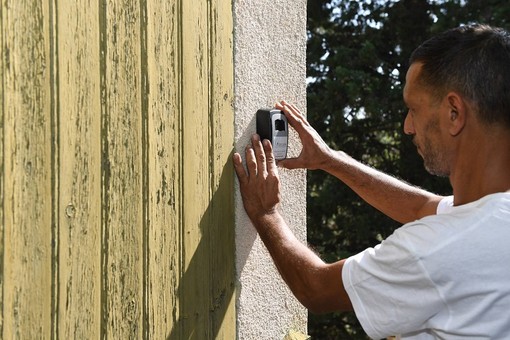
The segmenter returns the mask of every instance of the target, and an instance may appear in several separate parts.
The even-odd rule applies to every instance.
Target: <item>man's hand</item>
[[[248,145],[245,151],[247,170],[243,166],[241,157],[237,152],[233,156],[234,167],[240,184],[240,189],[245,209],[253,223],[264,217],[276,213],[277,206],[280,201],[280,182],[271,143],[267,140],[261,142],[259,135],[254,135],[251,141],[251,145]]]
[[[296,238],[281,215],[277,212],[277,207],[280,201],[280,182],[271,144],[267,139],[261,142],[259,135],[253,135],[250,145],[246,149],[246,159],[247,171],[243,166],[241,157],[237,152],[233,156],[234,167],[239,181],[245,210],[256,228],[261,238],[271,255],[281,275],[292,291],[301,303],[311,310],[319,313],[341,310],[352,310],[352,306],[342,283],[342,268],[344,261],[339,261],[332,264],[326,264],[311,250]]]
[[[318,169],[327,170],[328,165],[330,165],[332,151],[329,147],[323,140],[317,132],[309,123],[300,111],[295,106],[284,101],[275,105],[275,108],[283,111],[292,127],[297,131],[302,143],[302,149],[300,155],[296,158],[289,158],[278,162],[278,166],[290,169],[300,168],[304,168],[312,170]]]

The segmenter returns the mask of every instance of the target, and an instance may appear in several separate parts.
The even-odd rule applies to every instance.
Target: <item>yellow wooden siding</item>
[[[148,247],[147,261],[148,265],[147,279],[152,282],[147,297],[149,303],[148,316],[148,333],[155,339],[162,339],[175,329],[180,316],[179,293],[178,289],[181,275],[182,199],[182,174],[180,167],[182,156],[180,136],[182,131],[181,122],[182,117],[180,87],[183,77],[180,71],[180,5],[178,0],[148,2],[147,15],[148,19],[147,32],[152,47],[147,49],[148,80],[148,86],[151,90],[148,96],[148,130],[157,132],[149,135],[149,154],[157,156],[148,158],[149,172],[154,175],[148,177],[149,193],[149,209],[148,214],[151,218],[147,235]],[[176,226],[173,228],[158,228],[156,220],[165,225]],[[168,269],[163,271],[157,269],[162,267]],[[156,62],[165,59],[166,63]],[[180,339],[174,335],[171,339]]]
[[[0,257],[0,329],[3,339],[99,339],[235,339],[235,295],[233,205],[233,173],[230,163],[233,141],[233,115],[232,10],[230,1],[154,0],[67,1],[61,0],[18,0],[1,3],[1,26],[0,171]]]
[[[57,141],[55,145],[54,190],[54,205],[57,213],[55,217],[54,242],[56,246],[54,263],[55,289],[55,335],[61,339],[96,339],[100,338],[102,277],[101,255],[102,229],[101,217],[102,205],[101,194],[102,190],[101,167],[101,86],[100,61],[99,8],[98,4],[83,0],[59,2],[57,7],[53,3],[54,12],[50,20],[54,33],[51,38],[54,42],[53,58],[55,105],[53,133]],[[10,312],[4,309],[4,313]]]
[[[48,3],[21,0],[2,5],[2,53],[3,83],[3,108],[2,113],[4,162],[2,183],[3,223],[3,263],[2,274],[3,308],[2,325],[4,333],[3,339],[20,339],[49,338],[51,331],[52,309],[52,141],[50,55],[49,26],[43,22],[49,18]]]

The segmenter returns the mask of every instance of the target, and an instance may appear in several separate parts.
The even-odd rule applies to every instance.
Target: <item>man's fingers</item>
[[[266,161],[266,156],[261,143],[259,135],[255,134],[252,138],[252,146],[255,154],[257,166],[257,174],[265,176],[267,174]]]
[[[237,153],[234,153],[233,157],[234,167],[239,180],[243,183],[249,180],[250,177],[255,177],[260,174],[264,176],[267,175],[266,158],[266,152],[263,147],[258,135],[254,135],[251,140],[251,144],[247,145],[245,150],[246,164],[247,171],[243,168],[241,156]],[[271,151],[272,162],[274,167],[274,158]]]
[[[296,122],[303,125],[304,126],[310,126],[309,122],[307,120],[304,116],[294,105],[285,103],[283,106],[285,112],[291,113],[291,118]]]
[[[257,162],[253,148],[251,145],[247,145],[245,153],[247,170],[248,170],[248,177],[253,176],[257,176]]]
[[[285,111],[286,111],[292,114],[295,118],[297,120],[301,122],[305,125],[309,126],[310,125],[306,118],[305,117],[298,108],[294,105],[286,102],[287,101],[282,101],[281,104]]]
[[[263,140],[263,145],[265,153],[267,165],[267,171],[269,176],[277,176],[278,172],[276,164],[276,160],[275,160],[272,148],[272,146],[269,140]]]
[[[239,153],[234,153],[233,158],[233,162],[235,171],[240,183],[243,184],[248,180],[248,175],[242,163],[242,159]]]
[[[306,129],[306,127],[310,126],[309,122],[308,122],[297,108],[293,105],[288,104],[284,100],[280,103],[276,103],[275,107],[283,111],[288,120],[289,124],[301,135]]]

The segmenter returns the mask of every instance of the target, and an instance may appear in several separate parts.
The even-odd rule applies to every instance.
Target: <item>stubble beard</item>
[[[439,125],[437,121],[431,121],[426,127],[422,143],[418,143],[415,136],[413,142],[417,147],[423,159],[426,171],[433,175],[444,177],[448,177],[450,174],[449,163],[447,158],[446,151],[439,143]],[[432,142],[434,138],[435,143]]]

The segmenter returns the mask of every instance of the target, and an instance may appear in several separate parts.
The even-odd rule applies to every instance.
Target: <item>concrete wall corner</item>
[[[242,153],[255,129],[255,112],[262,107],[271,107],[278,101],[284,99],[295,104],[304,111],[306,107],[306,0],[263,0],[253,1],[233,0],[234,22],[234,65],[235,147],[237,151]],[[236,182],[235,212],[236,217],[237,323],[237,339],[283,339],[292,331],[306,333],[307,321],[307,311],[293,296],[279,275],[268,253],[246,215]],[[280,207],[284,217],[299,239],[306,242],[306,173],[302,170],[280,170],[282,189],[282,203]],[[300,150],[299,137],[291,130],[289,145],[289,157],[296,156]]]

